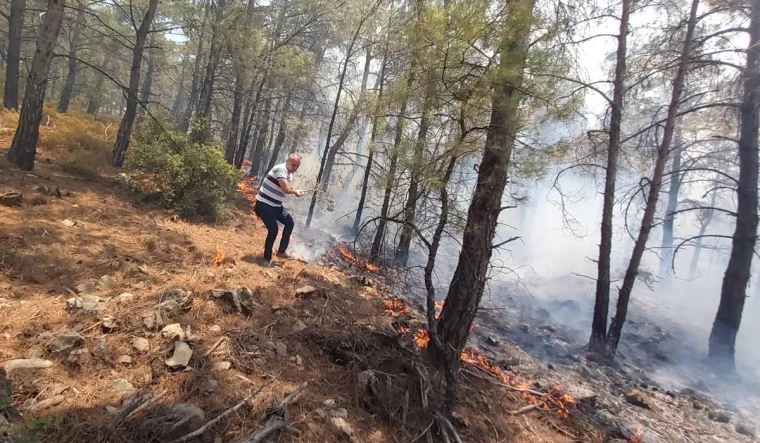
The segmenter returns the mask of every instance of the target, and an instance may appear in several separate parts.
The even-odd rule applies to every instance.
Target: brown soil
[[[61,165],[54,150],[43,151],[32,174],[14,169],[5,160],[6,149],[0,149],[0,195],[18,191],[25,197],[22,207],[0,207],[0,362],[36,356],[54,361],[54,366],[29,375],[11,374],[13,406],[23,413],[23,427],[40,429],[43,442],[157,442],[169,426],[165,421],[166,408],[177,403],[191,403],[202,409],[208,422],[265,383],[270,382],[254,399],[209,429],[198,441],[233,442],[263,427],[272,398],[280,399],[303,382],[309,382],[301,398],[288,407],[288,421],[297,431],[281,433],[278,442],[338,441],[323,403],[330,398],[346,412],[358,442],[409,442],[421,435],[431,422],[431,412],[423,409],[419,373],[429,373],[434,386],[438,377],[409,337],[396,334],[381,298],[391,295],[381,275],[374,275],[372,287],[351,276],[361,272],[347,266],[322,267],[293,260],[281,261],[271,270],[249,262],[260,251],[265,231],[262,224],[251,217],[243,199],[236,204],[234,221],[218,226],[183,222],[164,210],[133,204],[131,194],[117,179],[118,171],[106,170],[86,179]],[[535,411],[513,417],[508,413],[529,404],[523,395],[470,376],[462,384],[455,426],[464,442],[560,442],[601,440],[575,420],[562,418],[551,412]],[[189,327],[201,340],[189,343],[194,352],[188,370],[170,371],[163,362],[172,354],[172,340],[161,337],[160,328],[147,329],[142,317],[155,309],[165,291],[176,286],[194,294],[184,309],[169,313],[167,322]],[[55,356],[45,349],[50,334],[57,335],[71,329],[83,335],[88,351],[104,336],[108,349],[104,356]],[[93,293],[104,300],[99,314],[68,313],[65,303],[82,283],[96,283],[108,275],[109,284]],[[136,390],[159,398],[116,427],[114,409],[130,403],[135,396],[113,391],[116,380],[127,380]],[[230,303],[212,296],[211,289],[250,287],[258,305],[249,316],[236,312]],[[50,396],[57,385],[65,385],[64,402],[43,410],[29,409]],[[371,393],[358,381],[360,372],[372,369],[381,386]],[[148,339],[150,351],[138,353],[131,344],[136,336]],[[118,326],[107,334],[100,326],[103,316],[115,317]],[[288,354],[273,356],[267,352],[272,344],[285,343]],[[308,284],[319,289],[312,295],[297,298],[295,290]],[[212,365],[224,361],[232,363],[229,370],[213,370]],[[40,185],[60,189],[62,196],[49,195]],[[293,326],[299,320],[309,327],[294,333]],[[431,410],[439,404],[436,394],[430,391]],[[117,358],[129,354],[132,364],[118,363]],[[123,293],[133,293],[133,300],[120,300]],[[218,251],[223,252],[224,261],[215,265]],[[228,338],[209,353],[221,337]]]

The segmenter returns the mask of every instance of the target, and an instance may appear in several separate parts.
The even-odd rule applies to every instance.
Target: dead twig
[[[288,424],[287,413],[287,406],[298,399],[308,385],[308,382],[304,382],[296,388],[271,411],[265,427],[257,431],[249,436],[237,441],[237,443],[261,443],[267,440],[274,435],[282,430],[286,429],[290,430],[291,428]],[[291,429],[296,432],[301,433],[296,428]]]
[[[514,411],[510,411],[509,414],[514,416],[516,415],[520,415],[528,413],[535,410],[539,409],[540,404],[531,404],[526,406],[525,406],[518,409]]]
[[[218,339],[204,355],[204,357],[209,357],[220,344],[224,341],[228,339],[226,336],[223,336]]]
[[[437,418],[439,422],[439,428],[441,428],[441,432],[445,440],[450,441],[447,435],[449,432],[457,443],[463,443],[461,439],[455,429],[452,423],[445,417],[439,414]]]
[[[462,368],[460,371],[479,379],[507,389],[512,391],[524,393],[529,393],[536,396],[545,398],[546,394],[534,390],[519,388],[497,381],[489,377],[483,376],[472,371],[467,369]]]
[[[263,391],[264,388],[273,383],[274,379],[272,379],[258,388],[257,390],[250,393],[238,403],[221,414],[208,422],[195,431],[192,432],[170,442],[171,443],[184,443],[194,438],[203,434],[207,430],[226,417],[237,410],[253,398]]]

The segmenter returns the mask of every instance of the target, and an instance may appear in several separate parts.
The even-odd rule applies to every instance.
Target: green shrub
[[[137,181],[136,188],[146,196],[156,198],[165,207],[175,210],[181,217],[190,218],[198,216],[209,217],[218,220],[227,216],[226,204],[234,194],[239,176],[238,171],[226,162],[222,148],[215,145],[192,143],[186,135],[171,129],[168,124],[160,124],[147,118],[145,123],[138,128],[134,138],[135,142],[128,154],[126,167],[147,174],[148,179]]]

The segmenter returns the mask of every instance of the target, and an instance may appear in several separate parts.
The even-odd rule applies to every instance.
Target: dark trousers
[[[264,256],[265,260],[271,260],[273,246],[279,230],[278,222],[283,223],[284,227],[279,246],[278,253],[285,253],[287,249],[292,231],[294,227],[294,220],[283,207],[275,207],[257,200],[255,208],[255,213],[264,223],[268,231],[265,243]]]

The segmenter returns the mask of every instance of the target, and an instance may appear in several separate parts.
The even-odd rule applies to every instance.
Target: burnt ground
[[[194,441],[234,442],[284,418],[290,427],[276,438],[282,442],[342,441],[373,442],[406,442],[425,437],[434,409],[441,403],[433,390],[421,389],[439,377],[408,334],[398,334],[386,305],[394,294],[392,277],[358,270],[338,258],[322,266],[295,260],[282,261],[267,270],[249,262],[264,239],[263,225],[252,217],[244,197],[237,200],[233,221],[219,225],[186,222],[161,209],[136,203],[118,172],[104,167],[86,172],[63,166],[54,147],[42,147],[34,172],[17,171],[5,161],[6,149],[0,149],[0,194],[21,193],[24,202],[0,207],[0,362],[10,382],[10,404],[0,404],[0,415],[10,415],[11,407],[20,413],[9,432],[22,433],[26,441],[77,442],[167,442],[222,416]],[[556,442],[603,441],[600,432],[584,419],[560,417],[555,411],[534,411],[519,415],[510,414],[531,402],[529,397],[513,388],[498,386],[492,374],[477,365],[465,364],[472,375],[465,376],[454,426],[464,441]],[[301,248],[314,248],[313,240],[302,240]],[[299,395],[277,408],[288,393]],[[41,131],[61,131],[60,122]]]

